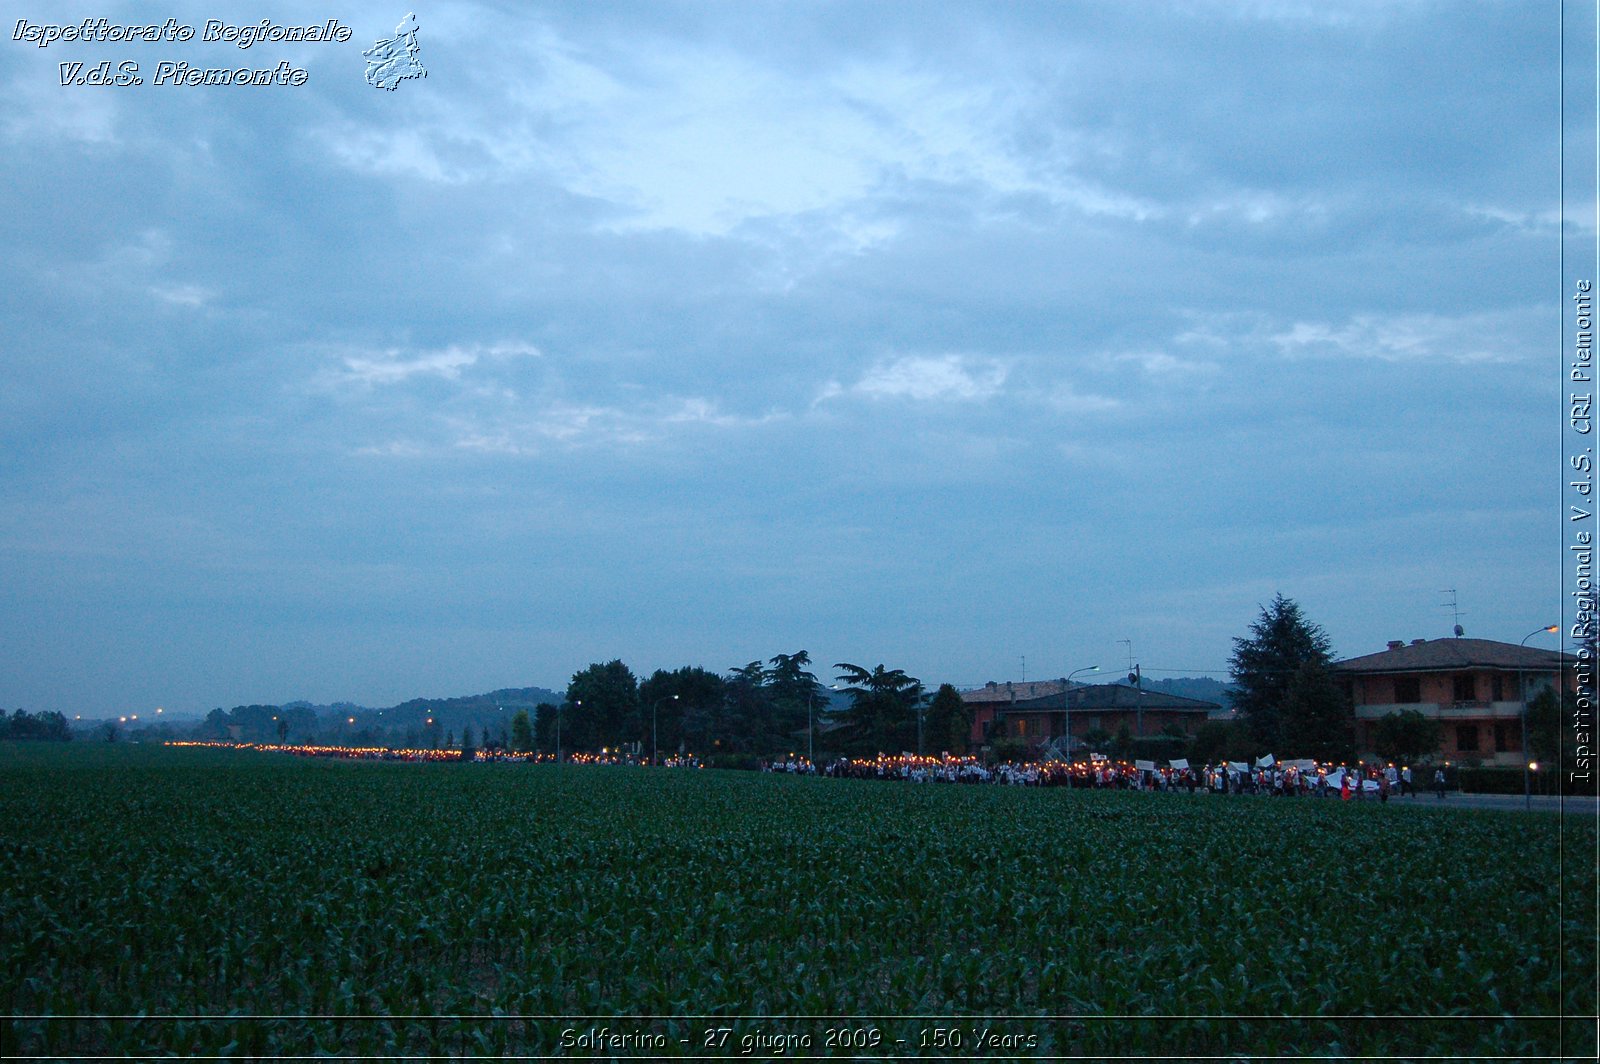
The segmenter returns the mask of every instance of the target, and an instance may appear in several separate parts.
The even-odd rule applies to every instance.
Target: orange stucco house
[[[1443,757],[1451,760],[1510,765],[1523,763],[1522,718],[1527,703],[1551,687],[1559,694],[1574,689],[1576,658],[1566,653],[1489,640],[1456,637],[1430,640],[1391,641],[1385,651],[1336,662],[1334,670],[1354,704],[1358,746],[1371,752],[1376,721],[1390,713],[1413,709],[1441,724]]]

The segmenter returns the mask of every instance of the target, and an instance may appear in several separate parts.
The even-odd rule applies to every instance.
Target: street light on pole
[[[814,681],[808,690],[808,727],[807,760],[808,764],[814,766],[814,705],[816,689]]]
[[[1067,758],[1069,765],[1072,761],[1071,743],[1072,739],[1070,725],[1070,685],[1072,678],[1080,673],[1098,671],[1100,666],[1094,665],[1073,670],[1062,680],[1063,690],[1064,725]]]
[[[656,700],[652,705],[652,766],[656,765],[658,760],[657,733],[657,711],[660,705],[666,701],[676,701],[680,698],[678,694],[673,694]]]
[[[1531,810],[1531,771],[1533,764],[1529,759],[1527,717],[1528,719],[1529,702],[1523,667],[1519,661],[1518,673],[1519,681],[1519,694],[1522,702],[1521,717],[1522,742],[1521,746],[1524,774],[1525,810]],[[1518,647],[1525,648],[1527,640],[1542,633],[1553,633],[1559,631],[1559,625],[1549,625],[1531,632],[1521,640]]]

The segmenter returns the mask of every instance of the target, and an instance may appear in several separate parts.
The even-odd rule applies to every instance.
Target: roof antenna
[[[1449,600],[1440,606],[1452,610],[1454,623],[1453,631],[1456,638],[1461,638],[1464,634],[1464,629],[1460,622],[1460,617],[1464,615],[1465,611],[1461,611],[1458,606],[1456,588],[1442,589],[1440,593],[1450,595]]]

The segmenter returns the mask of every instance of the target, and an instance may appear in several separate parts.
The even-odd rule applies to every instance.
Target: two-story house
[[[995,683],[961,693],[971,712],[972,726],[971,741],[974,748],[1005,738],[1024,739],[1034,751],[1055,739],[1057,748],[1071,750],[1075,755],[1084,750],[1083,736],[1098,730],[1115,736],[1125,725],[1132,736],[1158,736],[1172,728],[1189,737],[1220,707],[1216,703],[1142,689],[1125,684],[1071,684],[1068,691],[1061,680]]]
[[[1375,722],[1390,713],[1413,709],[1441,723],[1443,756],[1453,760],[1479,760],[1486,764],[1520,764],[1525,756],[1522,746],[1522,717],[1527,703],[1545,689],[1554,688],[1558,694],[1573,687],[1576,659],[1571,654],[1489,640],[1457,637],[1429,640],[1391,641],[1385,651],[1340,661],[1333,666],[1354,704],[1359,748],[1372,751]]]

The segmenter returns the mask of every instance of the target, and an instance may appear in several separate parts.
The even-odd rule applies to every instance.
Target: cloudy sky
[[[425,77],[386,92],[366,84],[363,54],[407,9],[345,0],[255,4],[245,16],[293,25],[341,19],[349,43],[33,43],[11,40],[16,20],[203,23],[236,6],[0,3],[0,129],[0,705],[85,713],[307,699],[372,704],[565,681],[588,663],[620,657],[640,673],[692,663],[719,670],[782,652],[903,669],[931,683],[1040,678],[1135,656],[1149,676],[1225,672],[1232,644],[1276,591],[1297,599],[1345,657],[1451,631],[1450,587],[1469,635],[1513,641],[1554,619],[1562,598],[1559,26],[1554,3],[1070,2],[415,3]],[[150,84],[158,62],[307,69],[300,87],[175,87]],[[144,86],[61,86],[58,62],[137,61]]]

